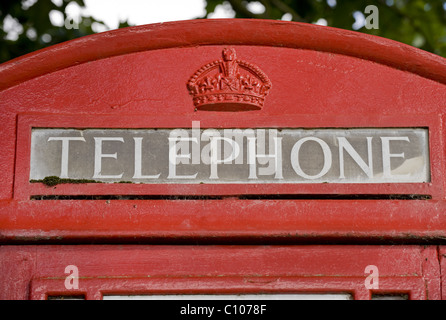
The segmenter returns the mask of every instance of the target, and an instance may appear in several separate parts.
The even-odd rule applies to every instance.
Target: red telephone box
[[[0,66],[0,115],[2,122],[0,148],[0,299],[50,299],[56,297],[74,297],[83,299],[205,297],[378,299],[390,296],[411,299],[442,299],[446,223],[444,103],[446,99],[446,59],[397,42],[354,32],[298,23],[236,19],[187,21],[128,28],[85,37],[30,54]]]

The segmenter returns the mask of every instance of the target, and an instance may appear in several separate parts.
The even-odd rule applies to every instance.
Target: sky
[[[81,13],[85,16],[92,16],[98,20],[103,21],[108,27],[108,29],[98,25],[96,30],[93,24],[93,30],[99,32],[116,29],[119,25],[119,21],[127,21],[132,25],[140,25],[163,22],[194,19],[200,17],[204,17],[206,13],[205,7],[206,5],[206,0],[84,0],[86,8],[82,9],[74,2],[67,7],[67,13],[70,18],[76,19]],[[227,2],[226,4],[218,5],[213,13],[208,16],[212,19],[225,18],[235,18],[235,13]],[[248,4],[248,8],[251,12],[260,14],[264,12],[265,8],[260,1],[253,1]],[[281,20],[291,20],[291,15],[286,13]],[[320,19],[316,24],[326,25],[325,19]],[[50,0],[57,4],[63,0]],[[336,0],[327,0],[327,1],[336,3]],[[56,23],[54,25],[63,24],[62,22]],[[58,17],[53,17],[56,21]]]
[[[86,8],[81,11],[86,15],[90,15],[99,20],[103,21],[108,26],[110,30],[117,28],[120,21],[127,21],[133,25],[140,25],[163,22],[194,19],[200,17],[204,17],[206,13],[205,7],[206,5],[206,0],[84,0]],[[224,18],[235,18],[235,13],[228,2],[217,6],[215,11],[207,17],[213,19]],[[260,14],[264,12],[265,8],[260,1],[252,1],[247,6],[251,12]],[[80,14],[81,10],[77,4],[73,3],[67,10],[70,17],[74,18]],[[291,20],[291,15],[285,14],[281,20]],[[56,3],[63,0],[51,0]],[[331,2],[336,0],[327,0]],[[97,30],[101,32],[106,30]]]
[[[118,27],[120,21],[124,21],[128,20],[131,25],[141,25],[153,23],[182,20],[194,19],[198,17],[203,17],[205,14],[205,0],[85,0],[86,7],[82,12],[104,22],[110,29],[114,29]],[[232,10],[226,6],[219,6],[212,18],[232,18],[233,14]],[[73,18],[79,15],[81,9],[74,3],[67,8],[67,13]],[[56,3],[61,0],[51,0]]]
[[[85,8],[81,8],[77,3],[73,1],[67,6],[66,11],[70,22],[75,21],[79,21],[81,16],[91,16],[100,21],[104,22],[106,26],[96,23],[91,26],[95,32],[102,32],[118,28],[120,22],[127,22],[131,25],[141,25],[164,22],[193,19],[205,16],[206,12],[205,8],[206,4],[206,0],[84,0]],[[5,18],[3,28],[7,33],[6,38],[13,41],[17,40],[19,35],[24,30],[19,22],[9,16]],[[209,15],[209,18],[235,18],[235,13],[227,2],[226,4],[218,5],[213,13]],[[63,27],[66,22],[62,13],[55,10],[50,13],[51,22],[54,26]],[[257,1],[251,1],[248,5],[248,9],[254,13],[263,13],[265,9],[261,2]],[[22,0],[22,8],[28,8],[35,4],[37,0]],[[63,0],[50,0],[55,4],[60,6]],[[285,14],[281,20],[290,20],[290,14]],[[28,30],[29,34],[28,37],[32,39],[34,35],[32,30]],[[326,25],[326,21],[317,24]],[[47,43],[51,40],[42,39]]]
[[[100,21],[104,22],[106,26],[95,23],[91,26],[95,32],[102,32],[118,28],[120,22],[127,22],[131,25],[141,25],[164,22],[193,19],[205,16],[206,12],[205,8],[206,4],[206,0],[84,0],[86,7],[82,8],[73,1],[69,5],[66,12],[69,18],[79,22],[79,16],[91,16]],[[17,40],[18,36],[23,30],[20,24],[12,19],[5,19],[4,30],[8,32],[7,39],[12,40]],[[232,18],[236,15],[229,4],[217,5],[215,11],[208,18]],[[58,11],[51,11],[50,16],[53,25],[61,27],[65,25],[63,14]],[[250,1],[247,8],[254,13],[262,13],[265,9],[260,1]],[[355,12],[356,23],[352,27],[356,30],[364,25],[364,15],[360,12]],[[27,7],[32,6],[37,0],[22,0],[22,6]],[[315,24],[327,25],[326,19],[321,19]],[[285,14],[281,20],[290,20],[291,14]],[[63,0],[50,0],[54,3],[60,5]],[[336,0],[327,0],[329,4],[336,5]]]

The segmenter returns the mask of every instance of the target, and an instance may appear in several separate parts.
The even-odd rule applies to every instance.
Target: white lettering
[[[382,149],[383,171],[383,177],[391,179],[392,178],[396,175],[392,175],[391,168],[391,158],[405,158],[405,154],[404,153],[394,154],[390,153],[390,141],[405,141],[410,142],[409,138],[407,137],[381,137],[382,143]],[[397,176],[402,178],[410,176],[410,174],[407,174],[403,175],[397,175]]]
[[[138,183],[212,183],[296,183],[413,183],[430,181],[430,167],[428,130],[424,128],[367,128],[337,129],[300,129],[296,128],[274,129],[200,129],[200,121],[193,121],[192,128],[168,129],[32,129],[29,180],[33,183],[44,181],[46,177],[57,176],[63,179],[93,179],[113,182],[123,180]]]
[[[248,137],[248,153],[249,175],[249,179],[257,179],[257,158],[261,164],[270,164],[265,168],[259,168],[259,175],[270,175],[275,173],[275,179],[283,179],[282,164],[282,138],[277,138],[277,130],[271,130],[269,140],[269,149],[270,154],[257,154],[256,149],[256,138]],[[265,149],[263,146],[263,152]]]
[[[193,121],[192,124],[192,139],[193,137],[192,144],[192,164],[200,164],[201,162],[201,153],[200,148],[201,144],[200,137],[201,133],[200,128],[200,121]]]
[[[366,17],[365,21],[365,25],[366,29],[370,30],[373,29],[379,29],[379,10],[377,6],[373,5],[368,5],[365,9],[365,13],[368,14],[370,14]]]
[[[212,137],[210,144],[211,161],[210,175],[210,179],[218,179],[217,167],[218,165],[226,162],[230,162],[234,160],[239,156],[240,152],[240,148],[238,144],[234,140],[223,137]],[[232,148],[232,152],[226,159],[219,160],[219,156],[221,153],[221,148],[218,148],[218,142],[221,141],[228,142]]]
[[[377,266],[373,265],[368,265],[365,269],[364,273],[369,274],[365,280],[364,284],[366,288],[366,289],[370,290],[375,289],[379,289],[379,271]]]
[[[70,265],[65,268],[65,274],[69,274],[66,278],[64,283],[67,290],[74,290],[72,289],[78,290],[79,288],[79,271],[77,267],[78,266]]]
[[[178,146],[177,142],[187,142],[191,141],[197,143],[199,142],[195,138],[183,137],[169,137],[169,172],[168,179],[195,179],[199,173],[192,175],[188,175],[178,176],[176,172],[176,166],[184,159],[191,159],[191,153],[183,154],[178,154]]]
[[[142,142],[143,138],[141,137],[134,137],[135,145],[135,157],[134,174],[133,178],[136,179],[157,179],[159,178],[161,174],[155,175],[142,175]]]
[[[69,178],[68,173],[69,150],[69,142],[72,141],[81,141],[86,142],[86,140],[82,137],[51,137],[47,140],[49,141],[62,141],[62,145],[61,166],[61,172],[59,177],[62,178]]]
[[[345,180],[344,167],[344,149],[367,175],[369,178],[373,178],[373,165],[372,142],[373,137],[367,137],[368,155],[368,165],[365,163],[358,153],[352,146],[345,137],[338,137],[339,147],[340,171],[340,178]]]
[[[235,160],[235,164],[244,164],[244,138],[256,137],[255,131],[252,129],[224,129],[224,136],[227,138],[232,139],[240,146],[241,150],[240,154]],[[224,151],[225,159],[229,157],[227,156],[233,152],[233,148],[228,144],[224,144]],[[229,164],[233,163],[233,160],[225,162],[225,164]]]
[[[202,149],[201,152],[201,159],[202,163],[206,165],[210,165],[212,156],[211,153],[211,143],[207,143]],[[218,138],[221,136],[219,131],[214,129],[208,129],[204,130],[201,136],[201,141],[210,141],[214,138]]]
[[[115,141],[124,143],[124,139],[121,137],[94,137],[95,143],[95,151],[94,170],[94,174],[93,179],[121,179],[124,174],[116,175],[101,175],[102,167],[102,158],[110,158],[117,159],[117,153],[111,154],[102,154],[102,145],[104,141]]]
[[[320,139],[315,137],[308,137],[300,140],[293,146],[291,154],[291,160],[292,166],[295,172],[300,176],[306,179],[310,180],[314,180],[318,179],[327,174],[330,169],[332,165],[332,156],[331,151],[327,143]],[[317,143],[321,146],[324,156],[324,165],[322,169],[319,174],[315,175],[309,175],[304,173],[300,165],[299,158],[300,149],[303,144],[309,141],[313,141]]]

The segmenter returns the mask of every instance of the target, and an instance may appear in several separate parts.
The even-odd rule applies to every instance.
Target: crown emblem
[[[188,91],[193,97],[193,101],[197,110],[218,111],[241,111],[258,110],[262,109],[265,99],[269,92],[272,86],[271,82],[266,75],[255,65],[236,59],[236,53],[234,48],[227,48],[222,51],[223,60],[219,60],[205,65],[198,70],[190,79],[187,84]]]

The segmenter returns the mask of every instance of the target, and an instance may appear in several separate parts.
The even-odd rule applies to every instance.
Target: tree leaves
[[[356,31],[367,33],[399,41],[446,57],[446,19],[445,2],[441,0],[261,0],[257,1],[239,0],[207,0],[207,16],[215,10],[218,4],[229,3],[236,12],[236,18],[254,18],[281,19],[286,12],[292,15],[294,21],[300,21],[310,23],[315,23],[322,18],[327,21],[328,26],[351,30],[355,21],[354,14],[359,17],[366,18],[365,9],[369,4],[377,7],[379,11],[379,29],[368,29],[363,27]],[[266,7],[265,13],[261,15],[256,15],[248,10],[250,2],[260,2]]]
[[[94,33],[92,26],[94,22],[104,25],[104,23],[88,16],[81,17],[81,21],[73,27],[57,26],[53,25],[50,18],[50,12],[55,11],[60,12],[64,19],[67,19],[66,10],[67,6],[73,2],[77,3],[81,8],[85,5],[83,0],[63,0],[61,6],[58,6],[50,0],[38,0],[32,6],[28,7],[23,6],[23,2],[15,0],[2,0],[0,3],[0,32],[1,36],[0,45],[0,62],[4,62],[33,51],[39,50],[48,46]],[[15,18],[20,23],[22,30],[14,31],[17,35],[17,40],[9,40],[5,31],[5,18]]]

